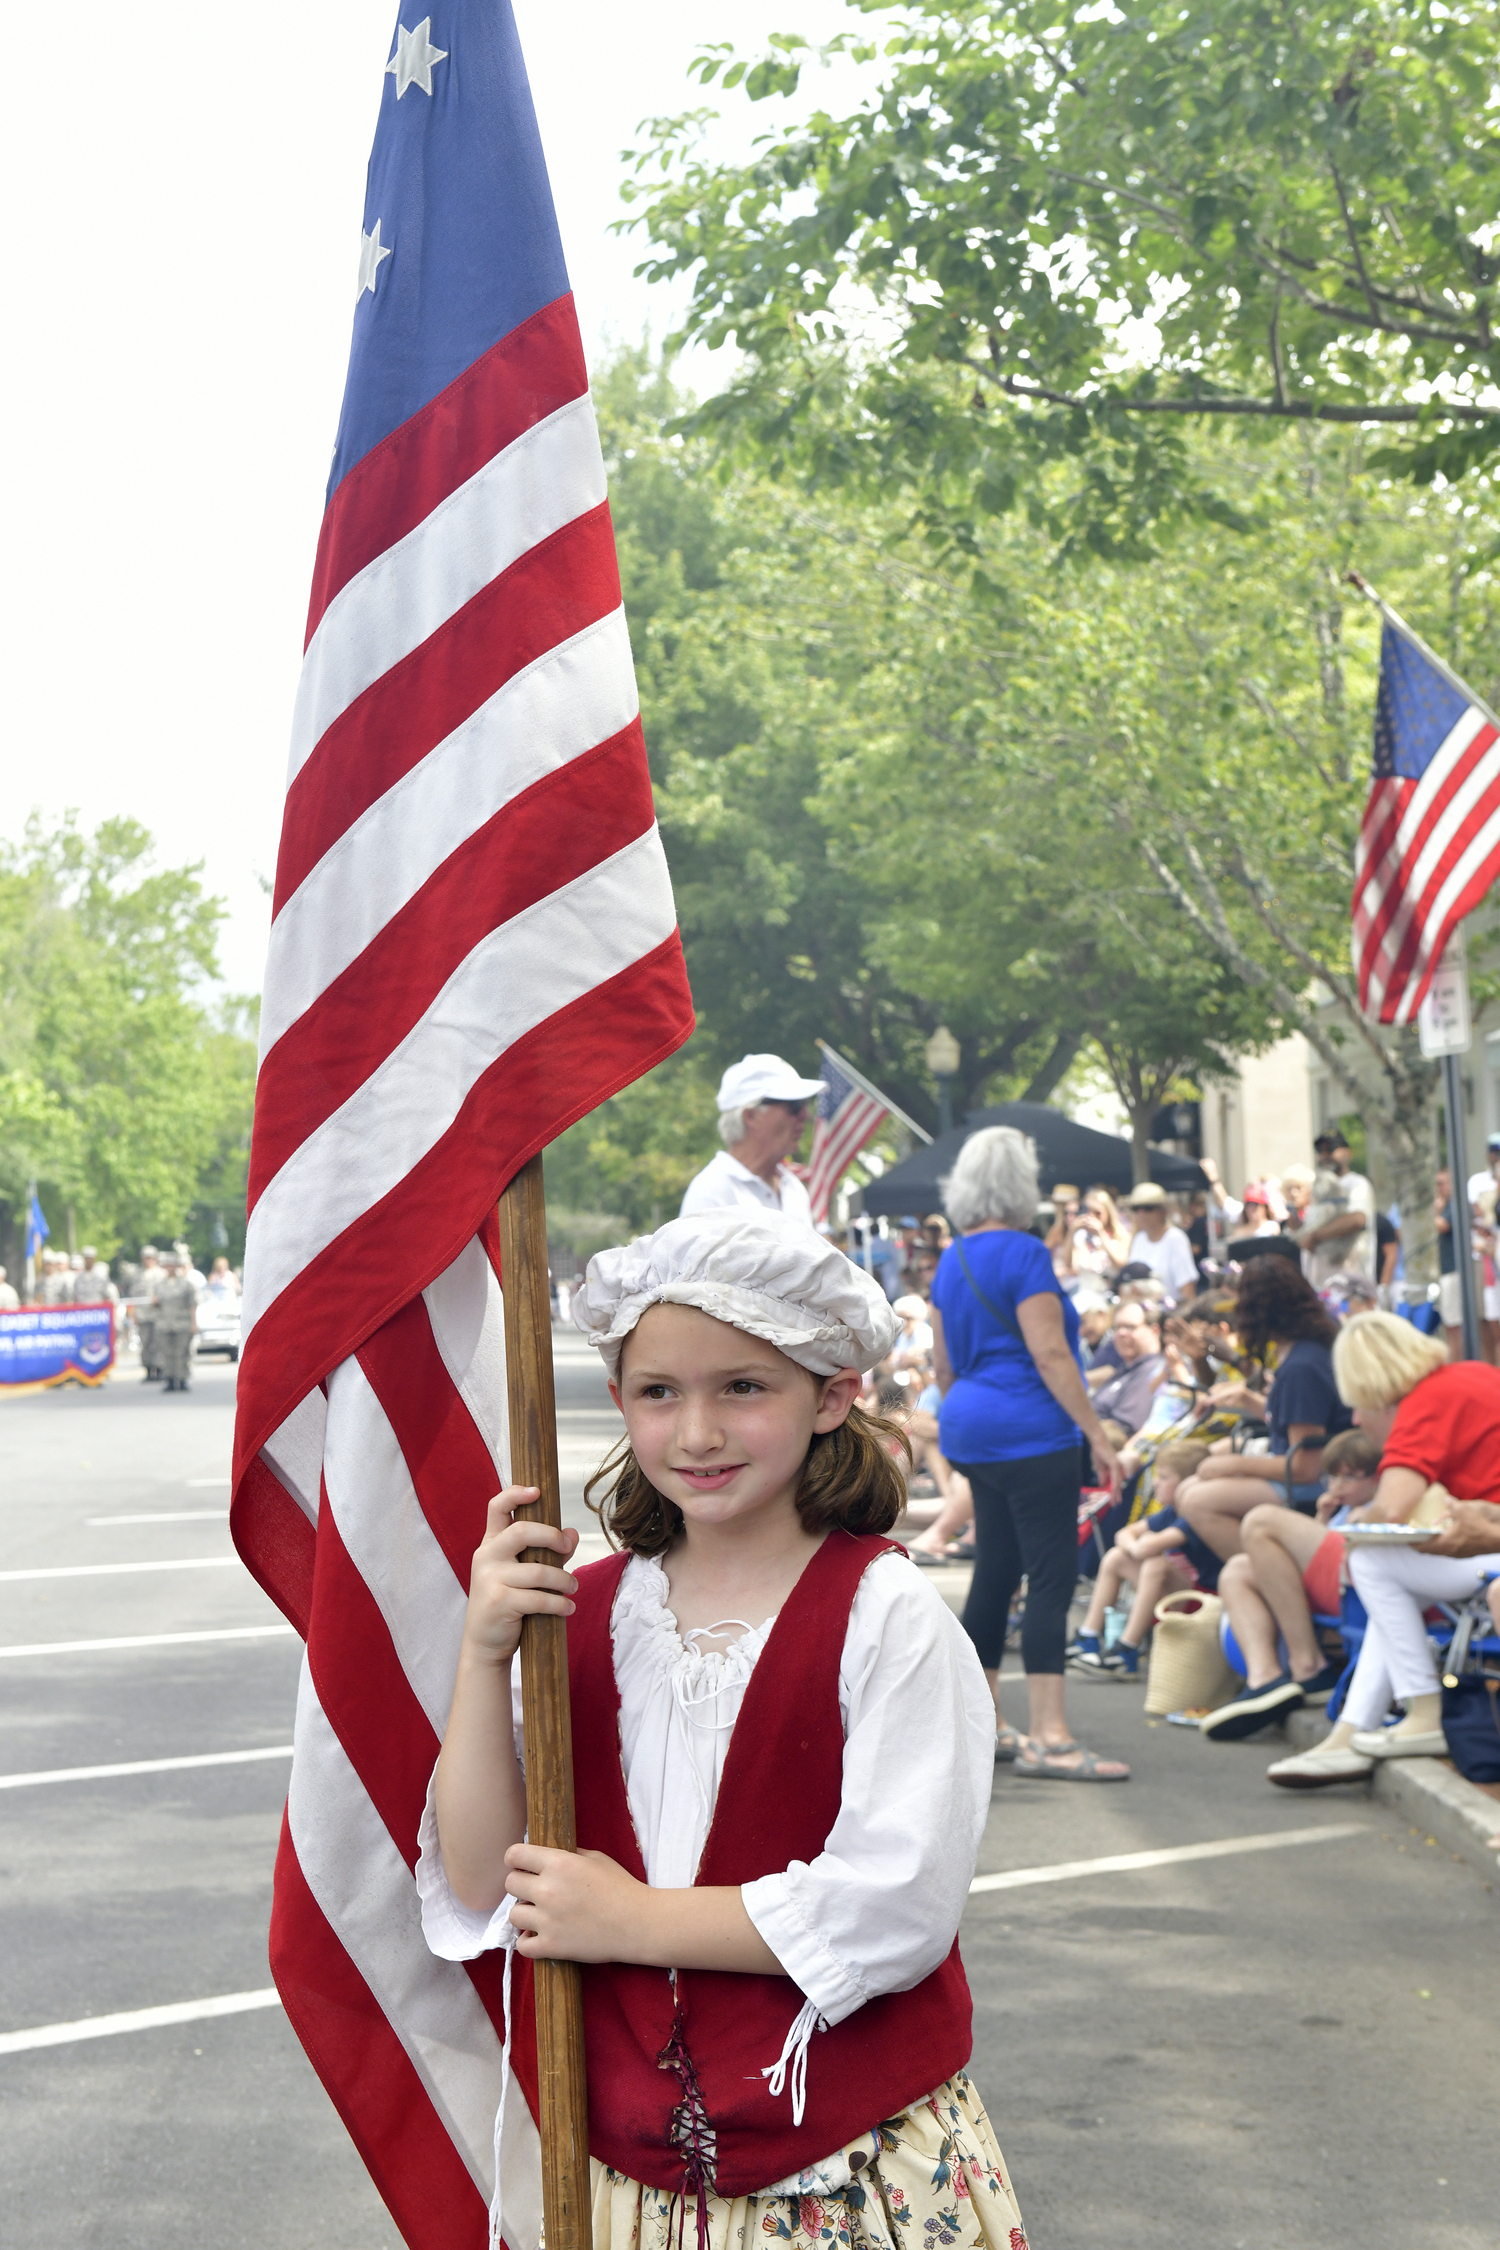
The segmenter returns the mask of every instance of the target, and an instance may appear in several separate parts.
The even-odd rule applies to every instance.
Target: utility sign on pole
[[[1418,1011],[1420,1045],[1424,1057],[1436,1058],[1467,1053],[1473,1041],[1464,944],[1461,933],[1457,931],[1448,943]]]
[[[1442,1060],[1448,1150],[1454,1208],[1460,1216],[1454,1244],[1459,1285],[1460,1321],[1464,1359],[1479,1359],[1479,1299],[1468,1215],[1463,1082],[1458,1058],[1471,1049],[1472,1033],[1465,951],[1461,930],[1454,930],[1417,1012],[1422,1055]]]

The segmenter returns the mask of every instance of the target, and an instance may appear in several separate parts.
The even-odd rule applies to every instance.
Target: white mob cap
[[[748,1054],[724,1072],[719,1088],[718,1105],[720,1112],[752,1106],[766,1100],[803,1101],[823,1092],[823,1079],[808,1079],[797,1074],[787,1062],[774,1053]]]
[[[878,1284],[806,1224],[771,1213],[730,1206],[678,1218],[651,1234],[594,1255],[572,1306],[574,1322],[600,1351],[611,1377],[617,1374],[624,1341],[650,1306],[663,1302],[689,1305],[771,1344],[814,1374],[824,1378],[846,1368],[870,1369],[890,1353],[901,1326]]]

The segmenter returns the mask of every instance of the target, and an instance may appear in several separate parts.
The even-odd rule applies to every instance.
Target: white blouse
[[[918,1567],[889,1551],[866,1570],[853,1601],[839,1670],[839,1702],[845,1740],[842,1805],[821,1854],[741,1886],[749,1918],[817,2015],[835,2025],[873,1996],[914,1987],[945,1959],[959,1924],[988,1812],[993,1778],[995,1718],[992,1698],[971,1642]],[[749,1631],[737,1619],[679,1636],[660,1563],[637,1555],[625,1566],[610,1622],[628,1803],[651,1885],[690,1888],[704,1848],[733,1727],[774,1618]],[[458,1961],[512,1942],[508,1900],[489,1915],[465,1908],[446,1884],[429,1788],[417,1872],[425,1942],[440,1957]],[[513,1684],[517,1752],[521,1755],[519,1659]]]

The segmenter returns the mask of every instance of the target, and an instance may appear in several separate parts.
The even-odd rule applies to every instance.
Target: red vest
[[[785,1975],[679,1970],[675,2026],[687,2051],[716,2151],[708,2186],[729,2197],[754,2191],[817,2161],[927,2094],[967,2064],[972,2050],[972,2003],[956,1940],[946,1960],[910,1990],[879,1996],[810,2041],[804,2121],[794,2129],[788,2092],[773,2098],[761,2071],[778,2059],[804,1995]],[[844,1737],[838,1698],[839,1670],[851,1606],[862,1574],[890,1542],[835,1530],[814,1556],[783,1607],[753,1671],[727,1753],[716,1809],[696,1880],[706,1886],[738,1885],[818,1857],[841,1807]],[[673,2116],[685,2094],[682,2073],[662,2057],[674,2035],[674,1994],[666,1970],[606,1963],[583,1968],[590,2153],[629,2177],[668,2191],[684,2188],[684,2155],[672,2136]],[[619,1702],[610,1635],[612,1605],[628,1557],[620,1554],[583,1567],[568,1636],[579,1845],[606,1853],[642,1881],[646,1874],[628,1806],[619,1742]],[[535,2017],[530,1963],[515,1957],[513,2066],[537,2115]]]

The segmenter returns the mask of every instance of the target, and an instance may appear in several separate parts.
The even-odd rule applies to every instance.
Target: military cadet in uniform
[[[134,1283],[130,1293],[135,1300],[134,1315],[140,1342],[142,1366],[146,1381],[155,1380],[161,1373],[156,1344],[156,1294],[165,1277],[156,1248],[149,1244],[142,1248],[140,1266],[135,1270]]]
[[[197,1293],[188,1266],[175,1248],[167,1255],[166,1277],[156,1291],[155,1345],[168,1391],[186,1392],[189,1387],[189,1365],[192,1337],[196,1327]]]

